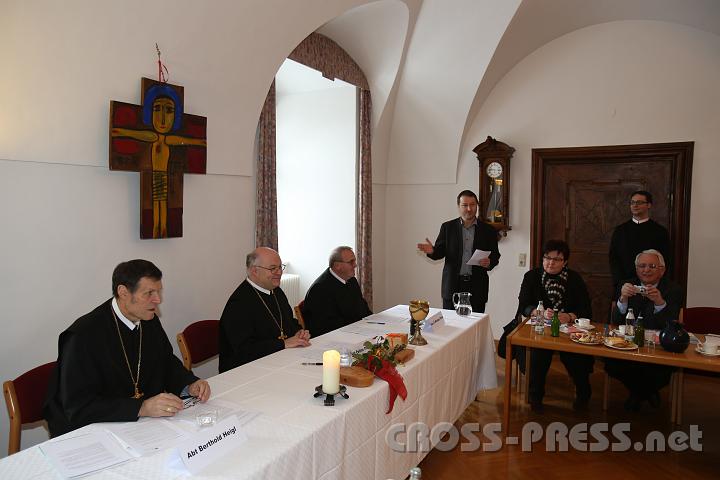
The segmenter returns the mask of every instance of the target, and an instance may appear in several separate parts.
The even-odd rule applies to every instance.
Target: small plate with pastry
[[[638,345],[631,341],[627,341],[622,337],[604,337],[604,345],[610,348],[621,350],[633,350],[638,349]]]
[[[570,339],[574,342],[587,345],[598,345],[603,343],[603,336],[598,332],[578,332],[570,334]]]

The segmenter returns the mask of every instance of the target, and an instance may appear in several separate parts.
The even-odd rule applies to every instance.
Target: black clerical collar
[[[248,277],[247,280],[252,287],[261,292],[267,295],[271,295],[272,293],[271,291],[264,288],[260,286],[255,283]]]

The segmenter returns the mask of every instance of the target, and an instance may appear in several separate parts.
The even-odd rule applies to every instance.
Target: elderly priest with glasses
[[[113,298],[77,320],[60,335],[57,365],[51,377],[43,413],[53,437],[95,422],[134,421],[141,417],[162,417],[173,416],[184,407],[180,396],[193,396],[204,402],[210,397],[210,386],[187,370],[176,356],[157,315],[162,298],[162,272],[149,261],[138,259],[118,264],[112,275]]]
[[[246,256],[247,277],[231,295],[225,307],[220,320],[219,345],[219,373],[223,372],[286,348],[310,346],[310,334],[307,330],[301,329],[294,317],[286,296],[280,287],[280,282],[284,268],[279,255],[275,250],[265,247],[259,247]]]
[[[347,246],[339,246],[332,251],[329,260],[329,266],[315,281],[307,292],[302,309],[302,313],[307,327],[315,337],[355,322],[367,316],[373,314],[363,296],[355,274],[357,263],[353,249]]]
[[[618,299],[612,311],[612,322],[616,324],[623,323],[628,310],[632,308],[637,319],[642,315],[643,328],[656,330],[663,329],[668,323],[678,318],[683,296],[681,286],[664,277],[665,269],[665,261],[663,256],[658,250],[648,249],[638,254],[635,260],[636,276],[623,282],[617,295]],[[605,367],[609,375],[619,379],[630,390],[630,395],[625,404],[625,408],[630,411],[638,411],[645,400],[653,407],[658,407],[660,403],[659,390],[669,383],[672,370],[668,367],[635,362],[607,359]]]

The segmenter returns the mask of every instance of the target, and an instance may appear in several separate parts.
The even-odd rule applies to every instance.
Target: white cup
[[[620,325],[618,326],[618,330],[622,336],[626,334],[626,329],[627,325]]]
[[[575,323],[578,327],[586,329],[590,327],[591,323],[590,319],[586,318],[577,318],[576,320],[575,318]]]
[[[720,338],[714,337],[706,336],[705,341],[702,346],[703,352],[707,354],[713,355],[717,354],[720,347]]]

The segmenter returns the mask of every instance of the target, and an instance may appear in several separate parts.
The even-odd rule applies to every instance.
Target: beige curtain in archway
[[[276,123],[275,82],[273,81],[265,101],[258,125],[258,129],[256,169],[256,213],[255,218],[256,230],[255,247],[266,246],[278,250],[277,201],[276,176]]]
[[[357,190],[356,241],[356,253],[358,264],[358,280],[366,300],[372,309],[372,259],[371,250],[372,228],[372,182],[371,159],[371,99],[369,86],[363,72],[354,60],[336,43],[327,37],[317,33],[312,33],[295,48],[288,58],[320,71],[326,78],[342,80],[359,87],[359,157]],[[260,118],[258,130],[256,234],[256,246],[270,246],[277,249],[277,200],[275,176],[275,91],[273,82]]]

